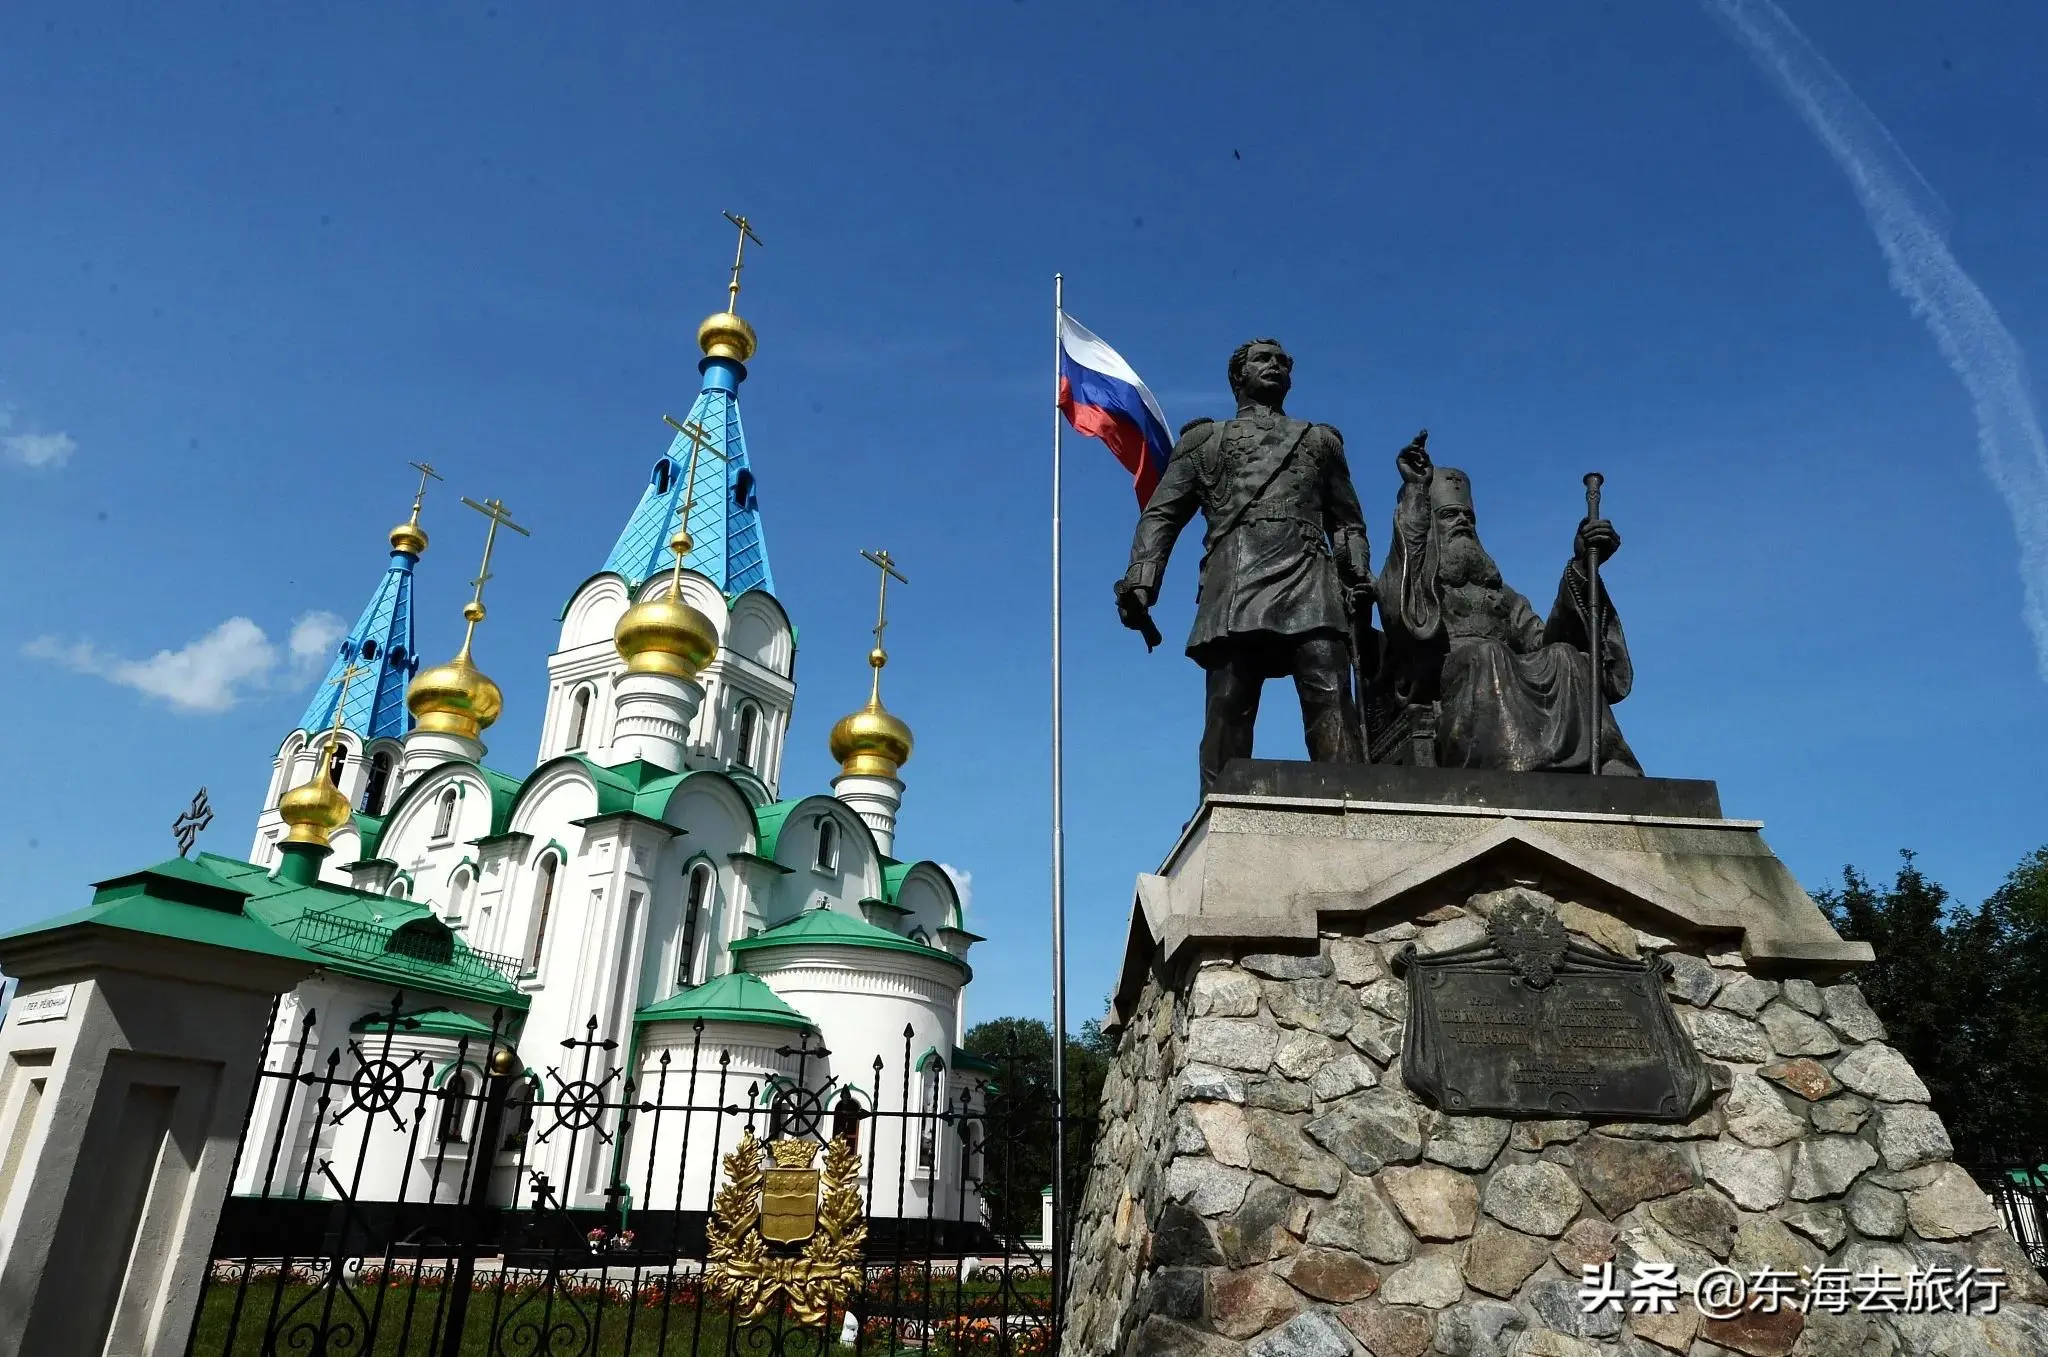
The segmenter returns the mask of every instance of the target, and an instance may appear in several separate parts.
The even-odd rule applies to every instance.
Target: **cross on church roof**
[[[695,420],[683,424],[664,413],[664,422],[691,441],[691,454],[684,476],[683,493],[678,501],[676,515],[676,531],[669,544],[675,559],[673,582],[680,596],[680,577],[684,558],[695,545],[688,529],[689,516],[694,506],[695,474],[700,454],[707,452],[721,462],[728,460],[724,452],[707,444],[712,436]]]
[[[194,796],[188,808],[174,821],[173,829],[181,858],[187,854],[201,832],[209,826],[214,817],[206,787],[202,786]]]
[[[478,577],[471,581],[474,589],[473,605],[481,607],[484,583],[492,578],[489,568],[494,549],[496,531],[501,525],[526,536],[532,536],[529,530],[513,521],[503,502],[495,497],[480,503],[463,495],[461,503],[484,515],[490,522]]]
[[[886,549],[871,551],[862,549],[861,556],[879,569],[880,575],[877,622],[873,630],[876,640],[876,650],[882,651],[884,632],[887,624],[886,609],[887,585],[891,578],[907,586],[908,580],[897,568],[894,559]]]
[[[765,248],[764,242],[756,235],[748,218],[744,215],[735,215],[729,212],[722,212],[723,216],[738,229],[739,234],[735,259],[732,267],[727,312],[736,313],[737,298],[741,290],[740,276],[743,267],[744,249],[750,239],[756,246]]]

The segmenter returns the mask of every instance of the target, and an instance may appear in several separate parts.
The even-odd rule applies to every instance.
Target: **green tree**
[[[2048,1160],[2048,848],[2024,858],[1971,920],[1969,952],[1993,958],[1981,985],[1966,973],[1957,976],[1974,1010],[1969,1016],[1976,1087],[1957,1090],[1975,1104],[1955,1136],[2004,1157],[2026,1157],[2030,1163]]]
[[[977,1024],[966,1035],[966,1049],[994,1065],[984,1121],[984,1192],[995,1228],[1003,1232],[1036,1237],[1040,1227],[1042,1189],[1052,1184],[1054,1151],[1053,1042],[1050,1024],[1036,1018],[1004,1017]],[[1097,1103],[1115,1044],[1092,1019],[1066,1045],[1067,1143],[1066,1202],[1071,1210],[1084,1183],[1095,1135]]]
[[[1888,1030],[1888,1040],[1913,1063],[1963,1158],[2048,1159],[2048,849],[2024,859],[1989,900],[1975,908],[1956,903],[1941,886],[1925,877],[1908,851],[1891,883],[1880,887],[1853,868],[1845,868],[1841,884],[1815,894],[1843,936],[1871,942],[1876,960],[1854,977]]]

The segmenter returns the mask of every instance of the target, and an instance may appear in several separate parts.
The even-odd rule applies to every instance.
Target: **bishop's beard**
[[[1446,535],[1440,540],[1438,550],[1438,580],[1441,585],[1455,587],[1470,584],[1498,586],[1502,579],[1495,563],[1472,532],[1457,532]]]

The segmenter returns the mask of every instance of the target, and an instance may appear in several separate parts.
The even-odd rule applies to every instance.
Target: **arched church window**
[[[449,1076],[442,1090],[443,1105],[439,1129],[440,1144],[458,1144],[464,1141],[468,1115],[468,1105],[472,1081],[466,1072],[459,1070]]]
[[[657,461],[654,473],[654,487],[657,494],[668,494],[671,482],[671,462],[665,457]]]
[[[399,877],[391,882],[387,890],[388,897],[396,899],[405,899],[409,897],[409,882],[403,877]]]
[[[347,758],[347,748],[337,740],[329,751],[329,779],[338,786],[341,781]]]
[[[917,1169],[920,1174],[929,1175],[935,1168],[940,1106],[944,1080],[944,1065],[934,1056],[924,1062],[920,1069],[920,1122],[917,1157]]]
[[[743,767],[751,769],[757,766],[756,748],[760,714],[758,707],[750,703],[744,703],[739,707],[735,759]]]
[[[568,737],[566,748],[573,750],[581,749],[585,743],[588,723],[592,701],[592,693],[589,687],[580,687],[572,699]]]
[[[825,816],[819,821],[816,861],[815,865],[818,870],[830,872],[837,869],[839,826],[835,820]]]
[[[393,756],[387,751],[378,753],[372,758],[361,805],[362,812],[375,815],[381,812],[394,764]]]
[[[473,883],[473,876],[466,868],[457,871],[451,881],[448,901],[447,916],[451,919],[458,919],[462,917]]]
[[[849,1139],[853,1149],[858,1152],[860,1141],[860,1128],[866,1113],[850,1089],[843,1091],[834,1105],[831,1127],[832,1139]]]
[[[751,509],[757,506],[754,493],[755,478],[749,469],[742,468],[734,478],[732,493],[734,506],[741,509]]]
[[[366,661],[373,661],[378,655],[378,646],[374,639],[366,639],[363,644],[361,652],[361,658]]]
[[[545,940],[558,873],[559,861],[556,855],[549,853],[540,859],[536,868],[537,877],[534,893],[533,923],[526,958],[528,972],[537,971]]]
[[[438,803],[433,832],[433,837],[438,840],[451,836],[458,797],[457,791],[453,788],[449,788],[441,796]]]
[[[710,901],[715,878],[714,868],[708,863],[699,862],[690,871],[686,894],[685,917],[681,941],[676,982],[679,989],[691,987],[695,982],[695,962],[696,942],[704,911]]]

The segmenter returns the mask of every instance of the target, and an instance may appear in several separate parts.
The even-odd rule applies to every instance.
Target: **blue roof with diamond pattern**
[[[712,580],[729,598],[755,588],[773,593],[773,583],[753,475],[748,460],[736,393],[745,373],[744,365],[726,358],[705,358],[700,364],[704,382],[685,423],[697,423],[706,431],[705,451],[698,459],[688,527],[694,543],[684,566]],[[684,492],[685,472],[691,460],[691,439],[678,433],[652,470],[644,493],[603,567],[624,577],[634,587],[673,564],[674,558],[667,545]]]
[[[415,558],[406,552],[393,551],[386,571],[357,622],[339,644],[320,687],[314,693],[298,727],[307,731],[324,730],[331,726],[342,673],[350,665],[367,665],[373,672],[357,676],[349,685],[342,724],[365,740],[402,738],[412,725],[404,700],[408,685],[418,669],[412,612],[412,581]]]

